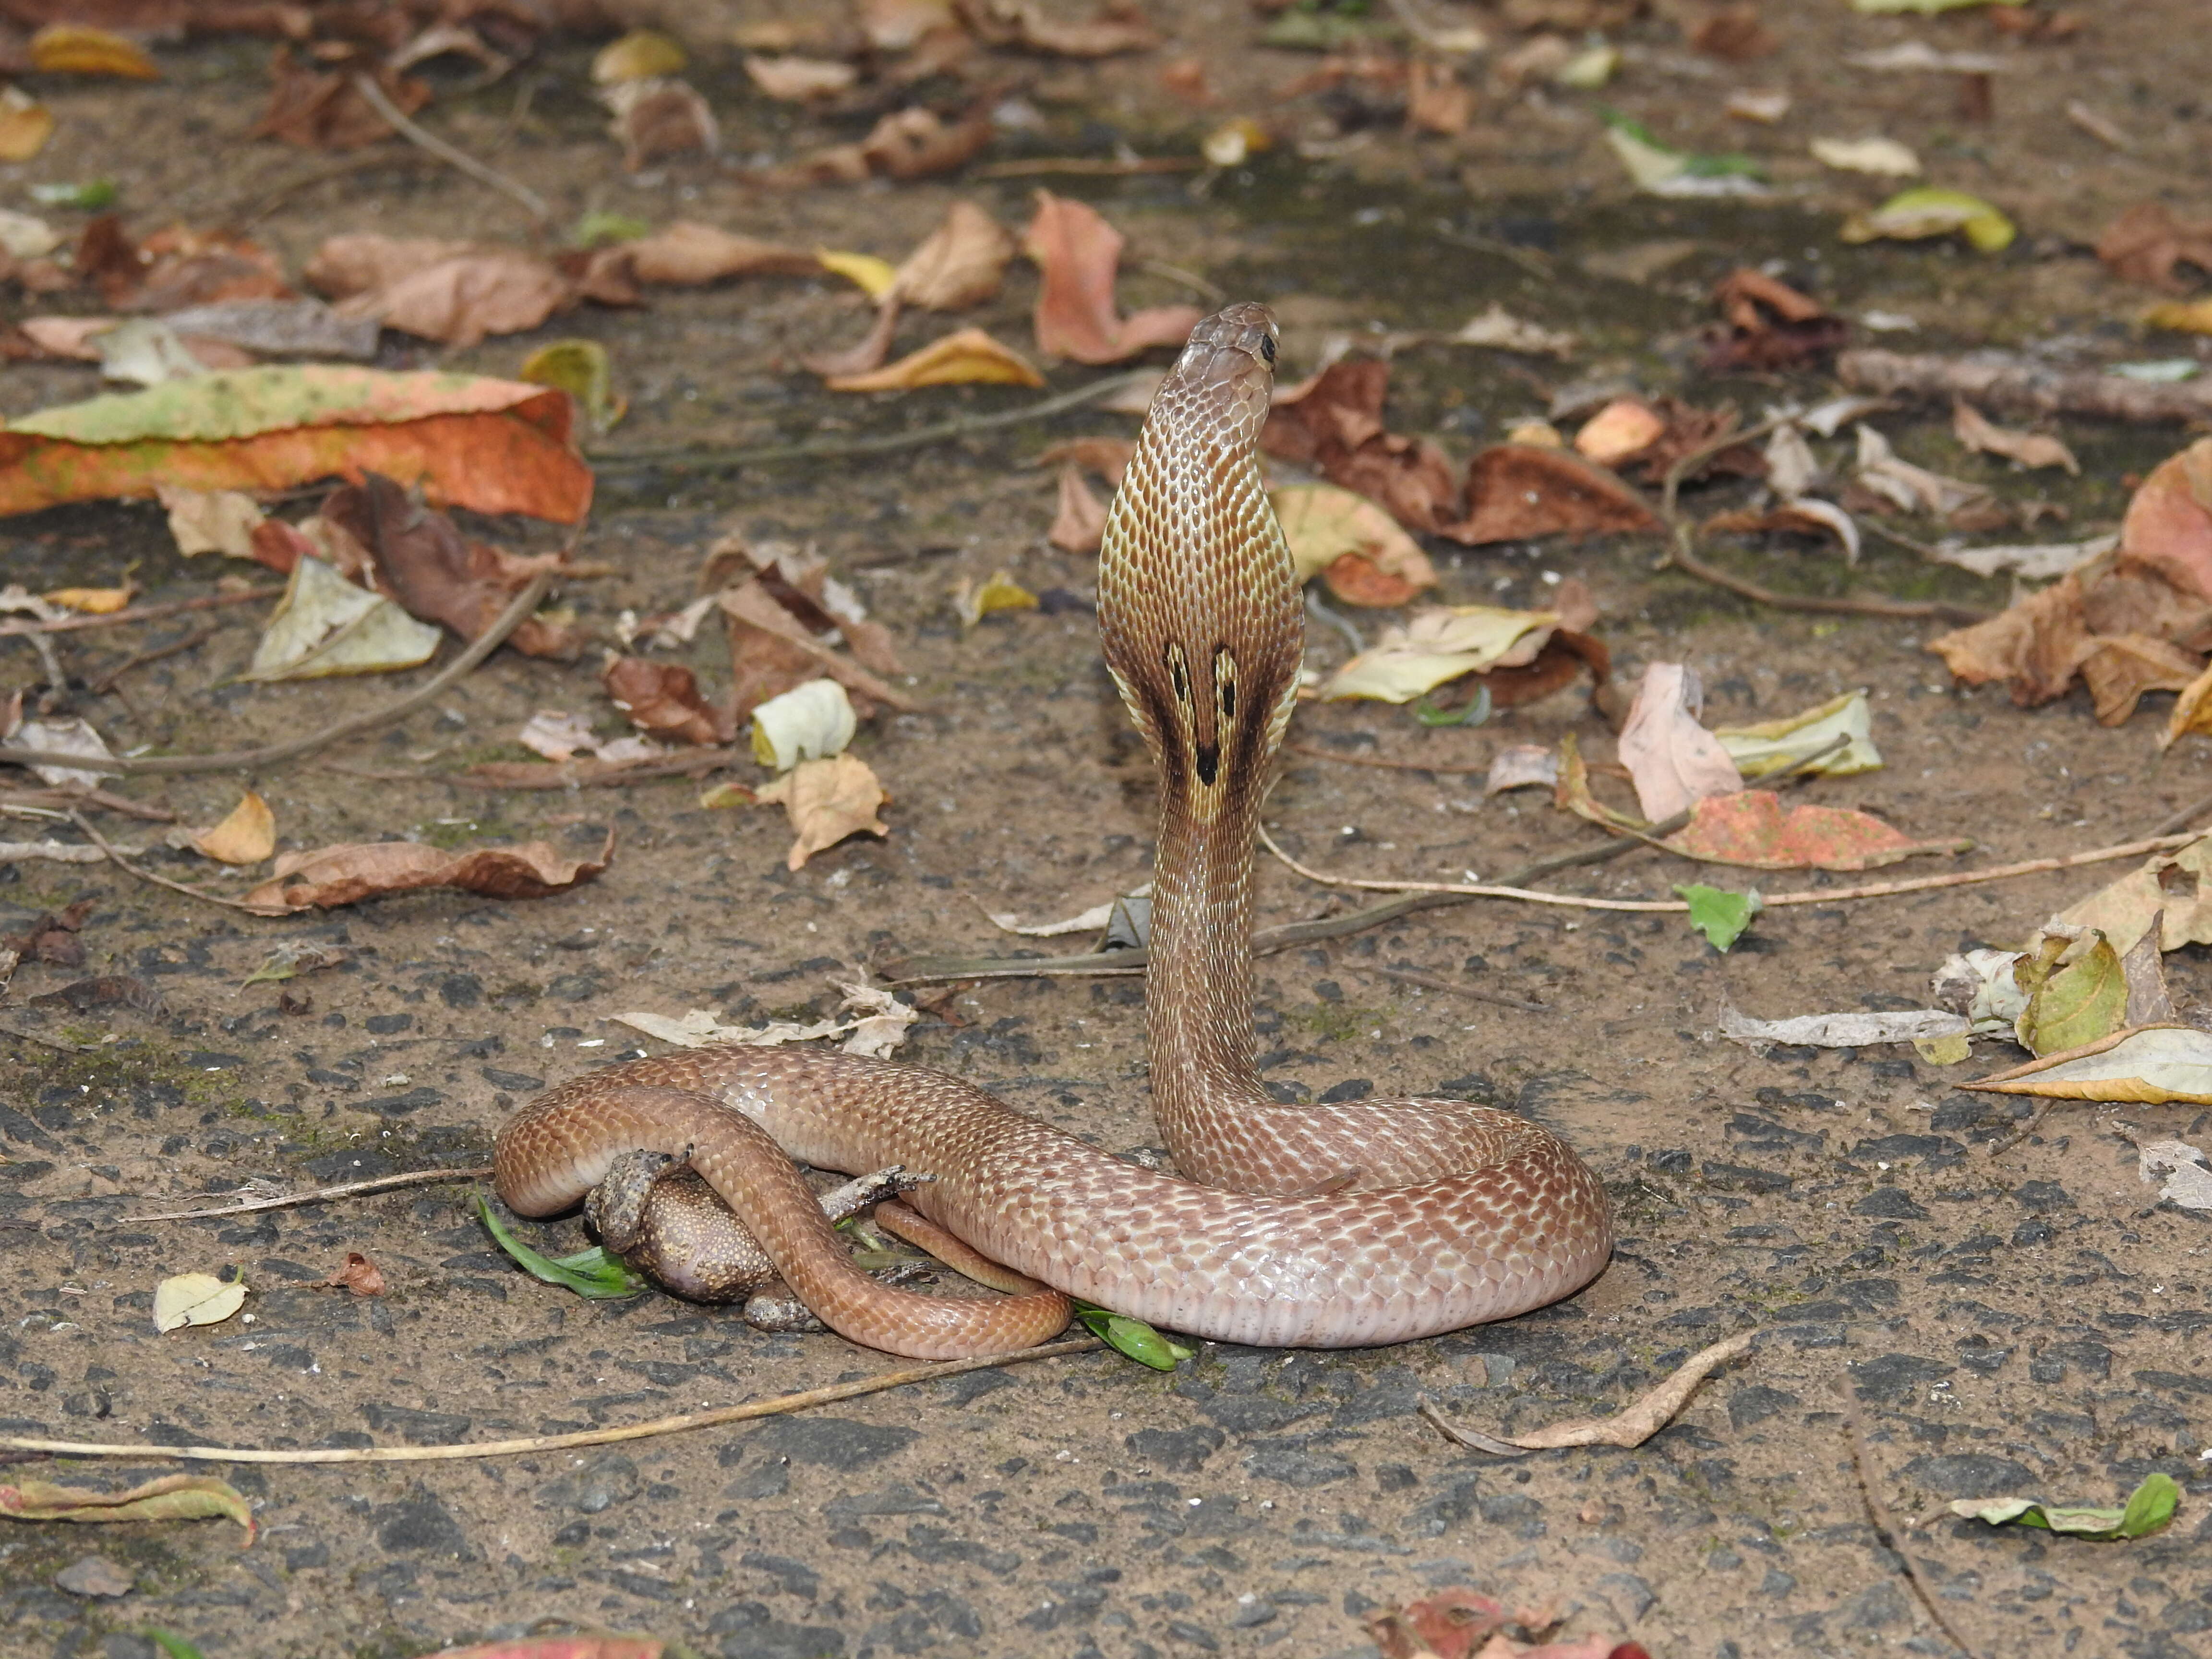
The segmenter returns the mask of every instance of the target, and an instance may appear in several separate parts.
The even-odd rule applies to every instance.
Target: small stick
[[[1978,1659],[1974,1648],[1966,1641],[1938,1604],[1935,1593],[1906,1550],[1905,1534],[1877,1491],[1870,1467],[1872,1461],[1861,1413],[1851,1385],[1847,1379],[1840,1384],[1854,1466],[1863,1498],[1878,1534],[1900,1561],[1916,1595],[1934,1621],[1956,1648],[1971,1659]]]
[[[629,466],[721,471],[782,462],[852,458],[892,453],[1048,417],[1092,404],[1129,388],[1143,378],[1142,371],[1133,371],[1016,408],[959,417],[902,433],[848,441],[816,441],[749,449],[674,448],[657,450],[588,452],[587,459],[603,471]]]
[[[2034,1133],[2057,1103],[2059,1097],[2046,1097],[2026,1124],[2011,1135],[1992,1145],[1988,1156],[1993,1160],[2031,1137]]]
[[[279,597],[287,590],[280,585],[168,601],[103,614],[86,614],[44,622],[10,620],[0,623],[0,636],[20,634],[60,633],[149,622],[186,612],[218,608]]]
[[[2173,814],[2160,824],[2152,833],[2155,836],[2165,836],[2182,830],[2212,808],[2212,794],[2208,794]]]
[[[645,1438],[789,1413],[962,1373],[1097,1350],[1105,1344],[1087,1336],[1003,1354],[923,1365],[744,1404],[685,1413],[611,1428],[480,1443],[437,1445],[274,1449],[75,1442],[22,1437],[0,1437],[0,1448],[53,1455],[271,1464],[313,1464],[433,1462],[532,1454]]]
[[[220,1207],[126,1217],[107,1224],[115,1225],[220,1217],[289,1207],[339,1198],[409,1187],[490,1177],[494,1172],[491,1166],[447,1170],[418,1170],[255,1200]]]
[[[1205,164],[1197,158],[1158,157],[1113,160],[1100,158],[1066,157],[1062,158],[1034,158],[988,163],[969,169],[968,177],[978,179],[1000,179],[1059,174],[1113,177],[1199,170]]]
[[[70,808],[96,808],[145,822],[164,823],[175,823],[179,815],[166,809],[129,799],[99,788],[81,793],[59,789],[44,789],[0,793],[0,811],[10,808],[27,809],[32,814],[59,818],[66,817]]]
[[[493,623],[446,667],[421,687],[379,709],[348,717],[304,737],[254,750],[200,756],[115,757],[88,763],[84,756],[0,747],[0,763],[25,766],[57,765],[112,773],[174,775],[258,769],[315,751],[341,739],[392,723],[432,700],[486,659],[533,612],[555,579],[555,570],[540,570]]]
[[[419,125],[396,106],[370,75],[357,72],[350,78],[355,90],[400,136],[468,176],[506,195],[521,205],[541,226],[551,218],[551,208],[535,191],[493,168]]]
[[[112,863],[127,873],[141,880],[211,904],[251,915],[259,914],[240,901],[206,892],[140,867],[129,860],[121,852],[106,841],[80,811],[72,811],[69,817]]]
[[[1668,562],[1695,578],[1772,608],[1804,613],[1863,616],[1914,620],[1936,620],[1967,627],[1988,619],[1990,612],[1939,601],[1907,601],[1891,599],[1785,595],[1725,572],[1700,560],[1690,550],[1691,534],[1686,522],[1678,528],[1677,544],[1668,556]]]
[[[106,694],[123,676],[138,668],[194,648],[214,636],[217,630],[212,626],[201,629],[169,645],[138,652],[86,684],[88,691],[95,696]]]
[[[1462,995],[1474,1000],[1531,1013],[1547,1013],[1554,1011],[1549,1006],[1455,983],[1427,975],[1390,968],[1360,964],[1346,964],[1354,972],[1379,975],[1440,991]]]

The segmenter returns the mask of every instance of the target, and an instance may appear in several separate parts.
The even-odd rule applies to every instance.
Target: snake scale
[[[1298,584],[1255,465],[1256,440],[1270,404],[1277,328],[1265,307],[1243,302],[1200,322],[1157,394],[1109,516],[1100,572],[1098,616],[1106,661],[1162,775],[1147,1004],[1152,1104],[1180,1176],[1139,1167],[1016,1110],[958,1078],[926,1067],[832,1054],[730,1047],[633,1060],[562,1084],[526,1104],[500,1131],[495,1152],[497,1189],[517,1212],[545,1215],[574,1206],[620,1158],[640,1150],[683,1156],[750,1229],[792,1290],[821,1321],[854,1341],[916,1358],[951,1358],[1012,1351],[1048,1339],[1068,1318],[1071,1295],[1174,1331],[1253,1346],[1346,1346],[1396,1342],[1522,1313],[1573,1292],[1603,1269],[1612,1249],[1611,1214],[1597,1177],[1558,1137],[1513,1114],[1447,1099],[1370,1100],[1308,1107],[1277,1103],[1255,1072],[1250,956],[1255,829],[1299,680],[1304,641]],[[905,1200],[937,1227],[1012,1270],[1006,1297],[942,1297],[884,1285],[855,1268],[793,1161],[847,1172],[899,1165],[932,1178]]]

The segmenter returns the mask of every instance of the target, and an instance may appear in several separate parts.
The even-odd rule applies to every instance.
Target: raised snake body
[[[748,1224],[797,1295],[827,1324],[853,1340],[918,1358],[948,1358],[1013,1350],[1048,1338],[1069,1316],[1064,1292],[1176,1331],[1255,1346],[1343,1346],[1394,1342],[1515,1315],[1571,1293],[1602,1269],[1612,1249],[1610,1212],[1596,1177],[1559,1138],[1514,1115],[1453,1100],[1368,1101],[1304,1108],[1273,1102],[1254,1071],[1249,949],[1254,830],[1300,674],[1304,627],[1292,564],[1257,475],[1254,448],[1269,404],[1276,329],[1264,307],[1240,303],[1200,322],[1156,397],[1109,518],[1100,574],[1099,622],[1108,664],[1163,774],[1146,1003],[1153,1110],[1182,1179],[1126,1163],[937,1070],[829,1054],[732,1047],[633,1061],[556,1086],[524,1107],[497,1136],[499,1193],[518,1212],[545,1215],[573,1206],[621,1154],[641,1148],[683,1155]],[[933,1177],[905,1201],[975,1249],[1038,1282],[1000,1298],[933,1297],[883,1285],[856,1270],[790,1159],[848,1173],[896,1165]]]

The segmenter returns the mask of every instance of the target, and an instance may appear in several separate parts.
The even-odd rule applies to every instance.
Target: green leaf
[[[543,1282],[561,1285],[590,1299],[620,1299],[641,1293],[648,1287],[647,1280],[632,1272],[621,1260],[598,1246],[561,1258],[548,1258],[514,1238],[494,1214],[481,1191],[476,1195],[480,1218],[499,1247],[526,1271]]]
[[[112,205],[118,198],[118,187],[112,179],[98,179],[81,183],[50,183],[32,185],[29,192],[33,199],[45,205],[66,207],[88,211],[98,211]]]
[[[143,1627],[138,1633],[160,1647],[167,1659],[204,1659],[202,1652],[195,1644],[180,1636],[155,1627]]]
[[[652,225],[640,218],[612,212],[597,211],[586,213],[579,218],[571,237],[575,246],[586,248],[643,239],[652,234]]]
[[[1441,709],[1431,704],[1425,695],[1415,702],[1413,710],[1416,719],[1424,726],[1434,727],[1462,726],[1475,726],[1486,724],[1492,711],[1492,700],[1488,684],[1478,681],[1475,697],[1464,708],[1457,710]]]
[[[1758,892],[1740,893],[1699,884],[1674,885],[1672,891],[1688,903],[1690,925],[1703,933],[1717,951],[1727,951],[1748,927],[1753,918],[1765,907]]]
[[[1117,1351],[1153,1369],[1170,1372],[1180,1360],[1193,1357],[1195,1351],[1168,1340],[1150,1325],[1079,1300],[1073,1304],[1078,1321]]]
[[[2010,1522],[2100,1541],[2141,1538],[2166,1527],[2178,1509],[2180,1490],[2175,1480],[2161,1472],[2147,1476],[2130,1496],[2125,1508],[2051,1505],[2036,1499],[2017,1498],[1958,1500],[1947,1506],[1952,1514],[1995,1525]]]

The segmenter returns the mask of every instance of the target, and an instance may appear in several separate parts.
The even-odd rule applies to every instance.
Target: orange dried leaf
[[[1957,853],[1970,849],[1972,842],[1916,842],[1890,825],[1862,812],[1810,805],[1785,807],[1771,791],[1746,790],[1697,801],[1691,824],[1665,840],[1667,848],[1698,860],[1765,869],[1816,868],[1845,872],[1878,867],[1920,854]]]
[[[143,80],[160,80],[161,72],[144,51],[132,41],[105,29],[58,21],[39,29],[29,42],[31,66],[41,73],[72,73]]]
[[[680,221],[653,234],[623,246],[640,283],[692,287],[744,275],[817,276],[822,269],[814,253],[802,249],[771,243],[695,222]]]
[[[721,742],[723,734],[716,712],[700,692],[695,675],[685,666],[624,655],[611,659],[601,678],[611,698],[640,732],[671,741],[697,745]]]
[[[382,1272],[369,1257],[357,1251],[349,1251],[341,1268],[326,1279],[310,1282],[309,1288],[345,1289],[360,1297],[374,1297],[382,1295],[387,1287]]]
[[[270,857],[275,849],[276,832],[273,814],[266,801],[257,793],[249,791],[221,823],[194,834],[193,843],[204,855],[223,863],[239,866],[257,864]]]
[[[1607,404],[1578,430],[1573,441],[1574,450],[1600,465],[1612,465],[1647,448],[1668,430],[1665,418],[1640,399],[1622,397]]]
[[[797,836],[786,861],[789,869],[796,872],[814,854],[856,833],[888,836],[888,827],[878,819],[878,809],[890,799],[866,764],[848,752],[827,758],[801,761],[789,771],[755,792],[757,802],[783,804]]]
[[[907,303],[923,309],[951,310],[981,303],[997,295],[1006,268],[1016,250],[1013,238],[983,209],[967,200],[955,200],[940,225],[897,267],[893,290]]]
[[[454,887],[490,897],[536,898],[569,890],[605,872],[615,844],[611,833],[599,854],[594,859],[568,858],[544,842],[450,852],[415,842],[341,844],[305,852],[287,852],[277,860],[276,876],[246,894],[242,902],[259,915],[280,915],[312,908],[326,909],[391,893],[431,887]]]
[[[51,112],[13,87],[0,93],[0,161],[18,162],[33,158],[44,147],[54,131],[55,120]]]
[[[82,614],[112,614],[125,609],[137,590],[135,586],[126,586],[110,588],[71,587],[51,591],[41,596],[49,603]]]
[[[1468,476],[1469,512],[1464,521],[1439,527],[1439,533],[1475,545],[1559,534],[1583,536],[1656,529],[1660,521],[1641,496],[1618,478],[1564,452],[1523,444],[1503,444],[1481,451],[1470,461]]]
[[[573,402],[561,392],[471,375],[301,364],[210,374],[20,416],[0,428],[0,516],[78,501],[153,496],[161,484],[194,489],[283,490],[332,476],[358,479],[372,470],[423,489],[429,500],[489,514],[516,513],[572,523],[589,508],[593,478],[569,441]]]
[[[1011,384],[1042,388],[1048,382],[1034,366],[979,328],[967,328],[943,338],[872,373],[830,378],[825,384],[830,390],[847,392],[904,391],[933,385],[964,384]]]
[[[1036,212],[1023,238],[1021,249],[1040,266],[1042,281],[1034,314],[1037,348],[1047,355],[1094,365],[1118,362],[1154,345],[1182,345],[1200,318],[1196,308],[1182,306],[1152,308],[1121,319],[1114,296],[1118,259],[1126,240],[1100,214],[1085,204],[1038,191]]]

